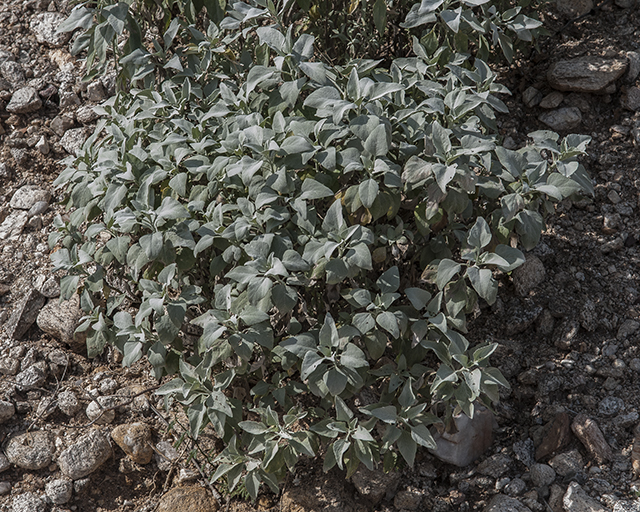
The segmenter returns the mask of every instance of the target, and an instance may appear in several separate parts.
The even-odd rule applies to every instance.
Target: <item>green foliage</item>
[[[543,227],[543,216],[557,200],[592,191],[590,179],[577,159],[588,143],[588,137],[540,132],[530,134],[531,144],[515,152],[497,145],[494,113],[507,110],[496,94],[507,92],[483,60],[430,43],[436,14],[454,34],[458,26],[447,10],[491,20],[489,4],[423,2],[411,10],[406,22],[427,35],[412,38],[413,55],[394,59],[387,67],[366,58],[332,66],[322,61],[313,36],[282,24],[293,3],[258,2],[232,4],[223,19],[199,30],[182,7],[163,33],[155,55],[138,47],[119,59],[135,87],[124,91],[100,106],[104,117],[78,157],[70,159],[55,184],[66,189],[69,222],[55,221],[59,231],[50,238],[55,268],[69,273],[60,284],[66,299],[79,290],[90,356],[99,354],[108,342],[122,350],[126,366],[146,356],[158,378],[170,376],[158,393],[185,406],[193,438],[209,427],[226,443],[211,481],[226,477],[229,491],[241,484],[254,499],[262,482],[275,491],[286,467],[291,470],[301,456],[323,455],[325,471],[337,465],[351,475],[360,463],[392,469],[399,460],[412,466],[418,446],[434,447],[429,427],[461,411],[472,417],[477,404],[491,405],[507,382],[488,360],[496,344],[468,344],[466,316],[480,300],[495,302],[500,274],[510,272],[525,260],[516,243],[528,250],[536,245]],[[75,14],[76,24],[95,40],[101,17],[90,27],[86,17]],[[103,56],[88,46],[89,57],[100,63]]]

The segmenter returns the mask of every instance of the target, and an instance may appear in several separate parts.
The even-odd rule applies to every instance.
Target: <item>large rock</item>
[[[151,444],[151,430],[147,424],[137,422],[132,424],[119,425],[112,431],[111,436],[118,445],[134,462],[144,465],[150,462],[154,453]]]
[[[549,68],[547,75],[548,82],[554,88],[561,91],[571,91],[589,93],[597,93],[601,92],[623,75],[627,69],[627,59],[611,59],[593,56],[589,56],[568,60],[558,61]]]
[[[31,289],[19,303],[7,323],[6,329],[7,335],[17,340],[23,336],[35,321],[46,300],[37,290]]]
[[[578,414],[574,419],[571,426],[574,433],[588,450],[595,458],[600,463],[609,461],[614,457],[611,448],[604,438],[603,434],[596,422],[584,414]]]
[[[212,499],[204,488],[196,485],[191,486],[177,487],[173,488],[163,495],[156,509],[156,512],[181,512],[185,511],[204,512],[214,512],[219,509],[218,503]]]
[[[28,213],[24,211],[13,211],[6,217],[0,226],[0,240],[14,239],[20,236],[28,221]]]
[[[528,256],[524,264],[514,270],[512,276],[514,285],[517,293],[521,296],[527,296],[529,292],[543,282],[546,276],[545,268],[540,259],[535,256]]]
[[[587,494],[577,482],[571,482],[563,498],[563,506],[566,512],[607,512],[607,509],[594,499]]]
[[[51,193],[48,191],[40,189],[36,186],[26,185],[17,190],[13,195],[10,201],[10,206],[15,209],[30,210],[37,202],[42,201],[48,203],[51,198]]]
[[[34,15],[31,21],[30,26],[31,31],[35,34],[38,43],[45,44],[50,46],[57,47],[64,45],[71,37],[71,32],[61,33],[57,32],[58,26],[67,18],[63,14],[55,12],[44,12]]]
[[[436,450],[428,450],[439,459],[454,465],[461,467],[467,466],[485,452],[491,445],[493,441],[493,425],[494,419],[492,413],[485,409],[476,409],[473,419],[468,418],[464,413],[454,417],[457,433],[451,434],[446,432],[438,433],[434,436],[437,446]]]
[[[40,329],[53,337],[62,341],[70,346],[75,353],[84,353],[86,350],[86,332],[74,333],[79,324],[80,320],[84,314],[79,305],[79,297],[76,293],[70,299],[61,303],[56,299],[50,300],[41,310],[37,317],[37,324]]]
[[[25,87],[18,90],[13,94],[9,103],[6,107],[6,110],[11,113],[18,114],[23,114],[35,112],[42,107],[42,101],[36,89],[32,87]]]
[[[576,129],[582,123],[582,113],[577,107],[564,107],[561,108],[542,113],[539,117],[540,121],[556,131],[564,132]]]
[[[111,446],[107,437],[101,432],[97,430],[91,431],[61,453],[57,461],[61,471],[64,475],[73,480],[81,479],[97,470],[102,464],[108,460],[112,453]]]
[[[400,481],[400,474],[396,472],[392,472],[386,473],[381,470],[370,470],[361,464],[352,477],[351,480],[361,497],[374,506],[380,503],[384,498],[387,493],[394,493]]]
[[[21,468],[31,470],[38,470],[48,466],[51,462],[55,451],[55,447],[53,442],[49,433],[44,431],[35,431],[19,435],[12,438],[7,445],[5,452],[8,459],[11,463]]]

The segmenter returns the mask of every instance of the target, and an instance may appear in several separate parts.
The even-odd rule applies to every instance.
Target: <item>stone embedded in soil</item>
[[[172,443],[168,441],[161,441],[156,444],[155,459],[159,469],[162,471],[170,471],[172,464],[176,462],[179,458],[179,452],[174,448]]]
[[[611,417],[615,415],[619,412],[624,409],[624,402],[621,398],[611,396],[607,396],[600,402],[598,407],[598,411],[602,416]]]
[[[505,330],[506,334],[510,336],[526,331],[538,318],[544,309],[532,301],[528,300],[521,301],[512,301],[513,303],[507,310],[505,317],[506,321]]]
[[[530,469],[530,474],[532,483],[537,487],[543,487],[551,485],[554,481],[556,477],[556,473],[553,468],[548,465],[544,464],[534,464]]]
[[[106,94],[103,86],[101,82],[96,80],[87,85],[87,89],[84,95],[87,100],[89,101],[98,103],[106,99]]]
[[[570,419],[566,412],[561,412],[555,416],[548,431],[542,440],[541,444],[537,447],[535,455],[535,460],[541,460],[554,453],[568,444],[571,438]]]
[[[51,198],[51,194],[49,191],[40,189],[36,186],[26,185],[17,190],[13,195],[9,203],[12,208],[16,209],[29,210],[37,203],[41,201],[46,203],[48,208],[48,203]]]
[[[582,121],[582,113],[577,107],[565,107],[545,112],[537,118],[543,123],[556,131],[569,131],[578,128]]]
[[[524,103],[527,107],[532,108],[538,105],[542,98],[542,94],[539,90],[534,87],[528,87],[523,93],[522,98]]]
[[[73,480],[82,478],[96,471],[102,464],[108,460],[112,453],[111,446],[106,436],[101,432],[97,430],[91,431],[61,453],[57,461],[59,467],[62,473]]]
[[[6,326],[6,332],[8,336],[17,340],[21,339],[22,337],[36,320],[39,312],[46,300],[38,291],[32,288],[27,293],[18,304],[15,309]]]
[[[69,345],[74,352],[83,354],[86,350],[86,332],[74,333],[79,325],[80,319],[84,314],[80,308],[79,296],[75,294],[69,299],[61,303],[56,299],[52,299],[42,308],[37,316],[37,325],[41,330],[55,338]]]
[[[406,510],[413,511],[418,509],[424,497],[424,491],[416,488],[410,488],[399,492],[398,492],[394,498],[394,507],[398,510]]]
[[[56,298],[60,296],[60,285],[58,281],[54,276],[49,276],[51,277],[47,278],[39,289],[40,293],[44,296],[48,298]]]
[[[541,100],[540,105],[541,108],[549,109],[553,109],[558,107],[562,102],[564,98],[563,94],[558,91],[553,91],[547,95]]]
[[[510,457],[503,453],[499,453],[489,457],[477,466],[477,470],[480,474],[492,477],[496,479],[508,472],[513,461]]]
[[[375,506],[381,502],[387,493],[394,493],[400,481],[400,475],[396,472],[385,473],[381,470],[369,470],[362,463],[351,478],[353,484],[358,492],[366,501]]]
[[[640,74],[640,53],[635,51],[630,51],[626,53],[629,64],[628,71],[625,78],[628,83],[634,83],[636,79]]]
[[[505,486],[504,491],[506,495],[513,496],[518,496],[522,494],[526,488],[526,483],[522,479],[518,478],[514,478]]]
[[[147,424],[137,422],[132,424],[118,425],[111,433],[111,437],[134,462],[144,465],[150,462],[154,453],[150,445],[151,439],[151,430]]]
[[[56,409],[56,400],[52,397],[45,397],[40,400],[36,412],[36,416],[41,419],[46,419],[54,413]]]
[[[28,216],[27,212],[21,211],[12,211],[4,220],[0,226],[0,240],[14,239],[20,236],[28,221]]]
[[[22,66],[17,62],[10,60],[0,63],[0,73],[5,80],[10,84],[12,88],[17,88],[24,84],[26,80]]]
[[[30,29],[34,34],[38,43],[45,44],[55,47],[61,46],[67,43],[71,36],[72,32],[57,33],[58,26],[68,17],[60,13],[56,12],[42,12],[33,16],[30,23]]]
[[[36,493],[29,492],[14,496],[13,498],[11,512],[45,512],[48,508],[46,503],[35,494]]]
[[[46,374],[44,370],[44,363],[42,362],[31,366],[25,370],[17,374],[15,380],[17,386],[20,391],[28,391],[41,386],[46,382]]]
[[[602,92],[625,73],[627,69],[627,59],[612,59],[594,56],[589,56],[559,61],[551,65],[547,73],[549,84],[555,89],[562,91],[569,91],[589,93],[597,93]]]
[[[530,508],[526,506],[516,499],[502,494],[498,494],[492,498],[482,512],[531,512]]]
[[[613,458],[613,454],[611,448],[605,440],[602,432],[596,422],[584,414],[578,414],[574,419],[571,426],[574,433],[582,443],[595,458],[600,463],[609,461]]]
[[[15,415],[15,409],[14,404],[8,401],[0,400],[0,424],[4,423],[10,419]]]
[[[569,350],[575,342],[581,326],[576,320],[566,320],[554,331],[553,338],[554,346],[562,350]]]
[[[68,390],[60,393],[57,401],[58,405],[58,409],[66,415],[72,417],[81,409],[81,405],[76,395],[73,391]]]
[[[115,410],[110,407],[116,406],[115,399],[108,397],[99,397],[90,403],[87,407],[85,412],[89,420],[98,424],[111,424],[115,418]]]
[[[34,431],[19,435],[12,438],[8,443],[5,449],[5,453],[9,461],[13,464],[21,468],[31,470],[38,470],[48,466],[51,462],[55,451],[55,447],[49,432],[43,431]]]
[[[71,499],[73,487],[73,484],[71,480],[63,478],[54,480],[46,484],[45,491],[47,495],[53,504],[59,505],[67,503]]]
[[[36,215],[41,215],[39,214],[45,213],[49,206],[49,205],[48,201],[36,201],[29,209],[27,213],[29,218],[30,218]]]
[[[1,452],[0,453],[0,473],[5,471],[9,469],[11,466],[11,464],[5,455]]]
[[[19,369],[20,365],[19,361],[15,358],[9,357],[5,357],[0,359],[0,374],[7,375],[16,375]]]
[[[61,146],[71,155],[76,155],[80,150],[88,137],[87,130],[83,127],[81,128],[70,129],[65,132],[60,141]]]
[[[519,441],[514,442],[512,448],[516,459],[524,464],[525,466],[530,467],[534,462],[534,450],[535,452],[534,444],[531,438],[527,438],[527,439]]]
[[[607,509],[594,499],[587,494],[577,482],[571,482],[563,498],[563,505],[565,510],[571,512],[607,512]]]
[[[185,511],[214,512],[220,508],[215,499],[209,496],[208,492],[203,487],[196,485],[189,486],[174,487],[161,497],[155,512],[181,512]]]
[[[11,489],[11,483],[2,481],[4,482],[0,482],[0,495],[5,495],[10,493]]]
[[[521,296],[526,296],[535,288],[545,280],[546,276],[545,268],[540,259],[535,256],[529,256],[524,263],[512,272],[513,283],[517,293]]]
[[[431,453],[441,460],[460,467],[467,466],[485,452],[491,445],[493,441],[493,414],[485,409],[476,409],[472,420],[463,414],[454,417],[457,432],[453,434],[445,433],[437,433],[434,437],[437,445],[437,449],[428,449]]]
[[[619,328],[617,332],[617,339],[624,339],[633,334],[640,328],[640,322],[635,320],[627,319],[622,324]]]
[[[583,15],[588,13],[592,10],[594,5],[592,0],[557,0],[556,5],[559,12],[565,16],[571,18],[575,18]]]
[[[621,105],[626,109],[632,111],[636,111],[640,109],[640,88],[636,87],[630,87],[626,92],[621,98]]]
[[[59,136],[61,137],[69,130],[74,126],[74,122],[72,118],[66,115],[57,115],[51,122],[50,128]]]
[[[13,94],[9,103],[6,107],[6,110],[11,113],[18,114],[24,114],[38,111],[42,106],[42,101],[36,89],[32,87],[25,87],[18,90]]]

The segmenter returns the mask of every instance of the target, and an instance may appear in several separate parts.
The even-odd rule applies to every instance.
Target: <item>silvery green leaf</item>
[[[258,27],[255,32],[258,36],[261,44],[266,44],[279,54],[287,53],[285,36],[280,31],[270,27]]]
[[[415,309],[419,311],[425,308],[427,304],[431,298],[431,294],[427,291],[421,288],[406,288],[404,291],[407,297]]]
[[[449,10],[443,10],[440,14],[441,18],[454,33],[458,33],[460,26],[460,22],[462,10],[463,8],[459,7],[453,11]]]
[[[340,395],[345,389],[348,381],[347,377],[339,370],[336,368],[332,368],[322,377],[331,395],[334,396]]]
[[[522,243],[525,250],[531,250],[538,244],[543,228],[543,220],[541,215],[537,211],[529,210],[522,210],[515,217],[518,222],[516,225],[516,231],[520,234]]]
[[[378,279],[376,283],[378,287],[382,293],[393,293],[397,291],[399,287],[400,283],[400,277],[399,270],[397,266],[393,266],[383,273]]]
[[[319,339],[319,344],[329,347],[338,347],[340,343],[340,339],[338,333],[335,323],[330,313],[326,313],[323,325],[320,330]]]
[[[431,449],[436,449],[437,445],[431,434],[429,430],[425,425],[419,424],[411,427],[411,435],[413,440],[418,444],[424,447]]]
[[[298,62],[305,60],[309,60],[313,57],[314,51],[314,42],[315,38],[309,34],[301,34],[294,44],[292,50],[293,58]]]
[[[400,332],[397,318],[393,313],[388,311],[384,311],[379,314],[376,318],[376,322],[384,329],[388,332],[396,339],[400,336]]]
[[[375,325],[375,321],[373,317],[370,313],[358,313],[353,316],[352,321],[353,325],[363,334],[368,333]]]
[[[386,155],[388,153],[390,145],[390,138],[388,135],[387,130],[384,124],[379,124],[371,133],[364,142],[363,146],[368,153],[374,157],[378,157]]]
[[[370,209],[378,195],[379,188],[378,184],[376,180],[370,178],[362,182],[359,186],[358,191],[360,200],[365,208]]]
[[[481,249],[490,244],[492,237],[491,229],[486,221],[483,217],[478,217],[475,223],[469,231],[467,238],[467,243],[472,247]]]
[[[359,243],[349,249],[345,255],[345,259],[350,266],[355,266],[361,269],[372,270],[372,262],[371,253],[366,243]]]
[[[359,347],[352,343],[348,343],[345,348],[342,352],[340,356],[340,364],[345,367],[353,369],[356,368],[368,367],[369,366],[364,353]]]
[[[448,259],[442,259],[438,265],[436,283],[439,290],[443,290],[445,287],[451,280],[460,270],[462,268],[460,264],[452,260]]]
[[[318,367],[325,359],[323,356],[314,351],[308,351],[304,356],[301,368],[301,373],[300,377],[303,381],[307,379],[311,373],[313,373]]]
[[[334,194],[332,190],[326,186],[312,178],[307,178],[302,181],[301,194],[298,198],[305,200],[310,200],[333,196]]]
[[[494,303],[496,299],[498,288],[498,283],[492,276],[492,271],[488,269],[479,269],[475,266],[468,268],[466,274],[478,295],[484,299],[490,304]]]
[[[345,224],[344,217],[343,219],[342,205],[340,200],[335,200],[327,212],[323,221],[322,226],[323,231],[330,233],[339,233]]]
[[[497,255],[501,257],[509,263],[505,266],[498,265],[498,268],[504,272],[509,272],[513,270],[521,265],[525,262],[525,258],[522,252],[519,250],[506,245],[498,245],[494,250]]]

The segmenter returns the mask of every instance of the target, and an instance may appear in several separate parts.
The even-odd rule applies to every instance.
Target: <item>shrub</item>
[[[447,422],[459,411],[472,416],[477,403],[490,407],[507,381],[488,361],[495,343],[468,344],[466,317],[480,301],[495,302],[500,274],[509,273],[525,260],[517,244],[528,250],[536,246],[543,228],[543,214],[553,210],[553,201],[592,191],[590,179],[577,159],[589,143],[586,136],[534,132],[529,145],[515,152],[498,145],[494,113],[508,111],[497,95],[508,93],[478,54],[486,43],[480,42],[475,56],[454,51],[462,29],[481,41],[495,19],[521,25],[520,37],[538,24],[514,11],[501,13],[487,3],[468,0],[452,3],[425,0],[410,9],[406,23],[414,55],[392,59],[388,68],[369,58],[328,66],[312,35],[282,21],[306,16],[304,7],[294,17],[292,1],[277,8],[270,2],[234,3],[217,24],[185,14],[173,17],[161,39],[120,55],[122,83],[130,86],[99,107],[104,117],[78,157],[71,157],[55,184],[68,192],[69,221],[57,220],[58,232],[51,237],[55,268],[67,272],[61,283],[64,298],[80,292],[89,356],[99,355],[109,342],[123,352],[126,366],[146,355],[158,379],[170,375],[158,393],[185,406],[194,439],[208,426],[225,442],[212,481],[226,475],[230,491],[242,481],[253,498],[262,482],[276,490],[286,468],[292,469],[300,456],[323,455],[325,471],[337,465],[351,475],[360,463],[390,469],[403,462],[412,466],[418,446],[434,447],[430,426]],[[66,28],[83,27],[99,65],[106,57],[95,52],[99,26],[104,40],[126,33],[135,18],[123,3],[94,10],[78,8]],[[492,32],[509,57],[504,32]],[[433,24],[452,32],[444,37]]]

